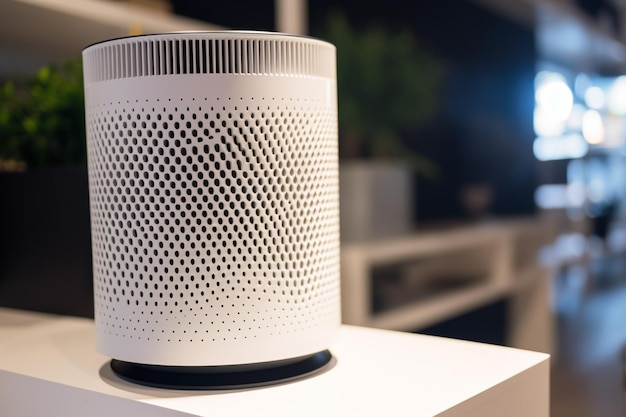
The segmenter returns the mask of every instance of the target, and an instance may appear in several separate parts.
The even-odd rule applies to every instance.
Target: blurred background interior
[[[225,2],[201,2],[189,0],[1,0],[0,9],[0,306],[88,317],[93,315],[87,172],[86,168],[80,52],[88,44],[121,36],[182,30],[254,29],[310,35],[331,41],[338,47],[338,68],[342,257],[342,307],[344,323],[473,340],[552,353],[552,416],[624,416],[622,351],[626,345],[626,1],[620,0],[448,0],[417,2],[398,0],[241,0]]]

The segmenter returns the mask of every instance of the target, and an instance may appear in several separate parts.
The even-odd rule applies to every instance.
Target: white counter
[[[150,415],[155,417],[184,416],[382,416],[545,417],[549,415],[549,355],[495,346],[413,334],[348,326],[343,326],[338,340],[330,349],[336,361],[334,366],[324,372],[302,380],[256,389],[221,391],[179,391],[142,387],[121,380],[109,370],[109,359],[96,352],[94,324],[91,320],[34,313],[0,308],[0,416],[20,417],[24,416],[97,417]]]

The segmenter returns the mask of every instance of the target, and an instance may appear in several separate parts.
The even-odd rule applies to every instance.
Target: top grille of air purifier
[[[125,38],[94,47],[85,51],[84,60],[94,70],[84,75],[86,83],[125,78],[181,74],[254,74],[334,77],[335,67],[328,62],[334,62],[334,49],[327,44],[313,39],[293,36],[283,36],[278,39],[272,35],[258,36],[247,36],[245,31],[234,35],[226,35],[210,38],[192,34],[180,35],[163,35],[157,39],[146,37]]]
[[[324,350],[339,324],[339,218],[336,99],[334,46],[319,41],[291,36],[214,33],[192,33],[126,38],[95,45],[84,50],[86,116],[96,318],[100,352],[125,361],[167,365],[217,365],[277,360]]]

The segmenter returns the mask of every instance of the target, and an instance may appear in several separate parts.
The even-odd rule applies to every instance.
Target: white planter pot
[[[413,228],[414,206],[413,200],[414,188],[413,174],[407,167],[399,163],[359,161],[360,162],[341,162],[340,170],[341,238],[343,242],[377,238],[408,233]]]

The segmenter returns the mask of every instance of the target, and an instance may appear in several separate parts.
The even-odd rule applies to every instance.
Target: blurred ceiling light
[[[567,207],[567,186],[564,184],[546,184],[538,187],[535,191],[534,197],[535,203],[539,208],[546,209],[555,209]]]
[[[546,209],[551,209],[574,208],[581,207],[585,201],[585,192],[584,185],[581,181],[569,184],[545,184],[538,187],[535,191],[534,195],[535,203],[539,208]]]
[[[594,179],[587,184],[587,191],[586,189],[587,198],[593,203],[599,203],[605,200],[606,193],[606,189],[605,182],[599,179]]]
[[[605,131],[605,135],[604,146],[611,148],[621,148],[624,144],[624,136],[626,132],[626,129],[624,117],[615,115],[606,115],[604,119]]]
[[[568,184],[566,192],[568,204],[568,206],[579,207],[583,205],[585,201],[585,186],[583,181],[575,181]]]
[[[567,129],[576,131],[580,131],[582,127],[582,119],[584,114],[587,109],[585,106],[579,103],[574,104],[570,115],[567,121],[566,125]]]
[[[608,94],[607,104],[608,110],[612,113],[619,115],[626,115],[626,76],[619,76],[614,82],[610,88]]]
[[[535,96],[537,108],[541,109],[548,117],[556,121],[565,121],[569,116],[573,106],[573,96],[572,92],[566,83],[564,77],[557,73],[542,73],[537,74]]]
[[[586,92],[592,85],[591,79],[586,73],[581,73],[576,76],[574,83],[574,90],[577,97],[583,98]]]
[[[587,237],[581,233],[568,233],[566,234],[560,234],[557,238],[554,245],[556,250],[562,258],[578,258],[584,255],[587,249]]]
[[[586,141],[590,144],[600,144],[604,141],[605,135],[605,131],[603,122],[602,117],[598,111],[594,110],[588,110],[583,114],[582,125],[582,134]]]
[[[586,155],[588,151],[588,144],[580,134],[575,133],[562,136],[552,137],[540,137],[536,138],[533,144],[533,151],[536,158],[541,161],[580,158]]]
[[[575,159],[568,162],[566,170],[567,172],[567,182],[572,183],[578,181],[584,181],[585,175],[586,162],[581,159]]]
[[[541,107],[536,107],[534,111],[533,122],[535,134],[540,137],[545,136],[557,136],[562,134],[565,130],[565,125],[564,121],[556,119],[550,115],[551,114]]]
[[[584,95],[584,99],[585,103],[589,108],[598,110],[603,108],[605,105],[605,94],[603,89],[597,86],[592,86],[585,91]]]

